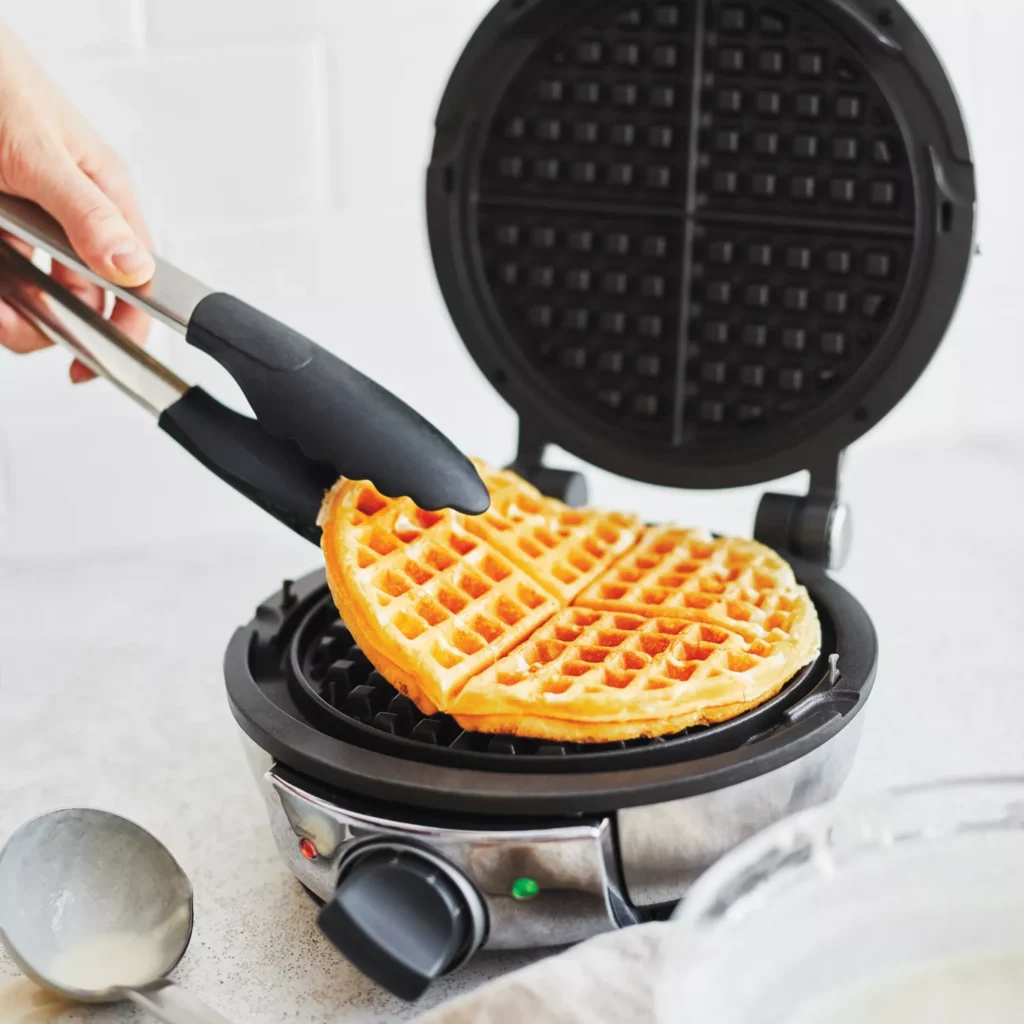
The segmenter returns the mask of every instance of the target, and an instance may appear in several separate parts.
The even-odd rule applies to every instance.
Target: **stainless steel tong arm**
[[[78,360],[109,381],[157,417],[184,395],[189,386],[104,317],[78,299],[6,242],[0,241],[0,296],[21,316],[49,340],[71,351]]]
[[[0,228],[25,240],[98,285],[151,315],[180,333],[185,333],[193,312],[201,300],[214,290],[154,254],[155,273],[147,284],[138,288],[126,288],[115,285],[89,269],[75,252],[62,228],[38,206],[25,200],[5,194],[0,194]]]

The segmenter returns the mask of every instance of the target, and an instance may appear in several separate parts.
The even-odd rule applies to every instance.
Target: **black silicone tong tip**
[[[244,393],[261,425],[275,437],[294,441],[310,461],[331,465],[339,477],[370,481],[388,497],[408,496],[423,509],[434,511],[447,508],[474,515],[488,510],[490,496],[471,462],[446,437],[396,396],[313,342],[234,297],[217,293],[203,299],[192,314],[186,337],[191,344],[210,355],[228,371]]]

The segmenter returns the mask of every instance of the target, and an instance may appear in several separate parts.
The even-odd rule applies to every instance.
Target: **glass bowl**
[[[877,797],[828,805],[782,821],[729,853],[699,880],[677,912],[663,944],[656,991],[657,1024],[846,1024],[850,1022],[929,1024],[969,1020],[997,1024],[1024,1021],[1024,777],[959,781],[889,792]]]

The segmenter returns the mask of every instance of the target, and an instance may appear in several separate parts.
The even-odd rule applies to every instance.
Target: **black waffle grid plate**
[[[329,593],[324,587],[322,596],[312,604],[289,639],[285,660],[290,689],[296,703],[319,730],[339,738],[432,763],[537,772],[552,770],[589,771],[623,766],[623,752],[632,752],[632,759],[641,764],[674,762],[730,750],[761,739],[789,722],[785,714],[820,687],[828,691],[827,652],[834,650],[834,633],[826,615],[822,615],[824,653],[816,663],[798,673],[778,695],[733,720],[712,726],[696,727],[670,737],[595,744],[558,743],[528,738],[463,731],[452,717],[441,714],[424,716],[410,699],[399,692],[371,665],[340,618]]]
[[[942,339],[965,276],[973,224],[973,174],[960,192],[935,187],[956,177],[962,121],[944,76],[922,97],[920,80],[904,81],[906,67],[935,56],[899,6],[860,7],[836,0],[581,2],[500,3],[469,46],[442,105],[428,194],[435,265],[449,306],[468,348],[502,393],[552,441],[618,473],[675,485],[719,486],[722,479],[700,479],[699,464],[744,463],[736,483],[769,478],[788,466],[755,464],[788,452],[805,469],[795,452],[828,427],[837,427],[835,450],[870,427],[909,389]],[[880,40],[898,36],[906,43],[895,55]],[[936,299],[920,304],[929,285],[939,290]]]

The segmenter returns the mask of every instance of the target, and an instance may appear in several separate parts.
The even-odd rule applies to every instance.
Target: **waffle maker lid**
[[[973,244],[975,187],[967,135],[954,90],[928,41],[899,4],[842,0],[500,0],[465,48],[441,102],[427,189],[429,234],[439,282],[455,326],[484,374],[521,417],[519,469],[532,477],[549,442],[618,475],[667,486],[703,488],[754,484],[825,464],[889,413],[923,372],[946,332],[964,284]]]

